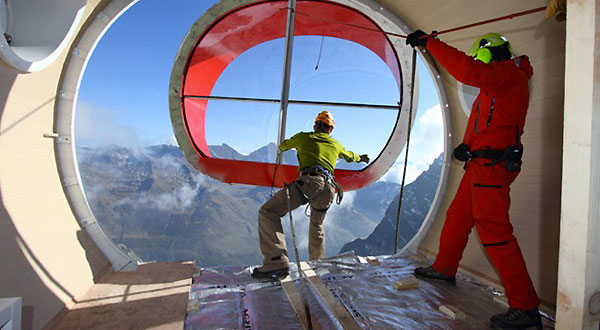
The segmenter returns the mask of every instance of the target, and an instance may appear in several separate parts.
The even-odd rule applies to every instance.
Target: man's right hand
[[[408,35],[406,39],[406,44],[409,45],[414,48],[414,47],[418,46],[425,47],[427,43],[428,39],[428,34],[421,30],[418,30]]]
[[[370,160],[367,154],[362,154],[364,155],[360,155],[360,162],[364,162],[368,164],[370,161]]]
[[[471,154],[470,153],[469,148],[465,143],[461,143],[454,149],[453,154],[456,159],[460,161],[466,162],[467,161],[471,158]]]

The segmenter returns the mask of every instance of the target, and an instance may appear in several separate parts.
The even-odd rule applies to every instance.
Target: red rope
[[[512,19],[516,17],[522,16],[546,10],[546,7],[540,7],[538,8],[532,9],[500,17],[486,20],[466,25],[458,27],[437,32],[437,35],[456,31],[469,28],[499,21],[508,19]]]
[[[296,14],[304,15],[305,16],[315,18],[324,21],[336,24],[344,25],[357,28],[374,32],[382,33],[393,36],[404,38],[407,36],[399,34],[391,32],[388,32],[377,29],[362,26],[355,24],[342,22],[322,17],[309,14],[297,11],[296,10]]]
[[[427,36],[432,37],[442,34],[456,31],[473,27],[487,24],[503,20],[510,19],[546,10],[546,6],[533,9],[527,10],[499,17],[482,21],[453,28],[433,33]],[[399,34],[366,27],[354,24],[337,21],[330,19],[296,11],[297,14],[303,15],[318,19],[332,23],[344,25],[371,31],[376,32],[383,33],[387,35],[403,38],[405,38],[408,36]]]

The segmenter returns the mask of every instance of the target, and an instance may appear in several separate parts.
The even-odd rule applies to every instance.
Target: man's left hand
[[[364,162],[368,164],[370,161],[370,160],[367,154],[362,154],[364,155],[360,155],[360,162]]]

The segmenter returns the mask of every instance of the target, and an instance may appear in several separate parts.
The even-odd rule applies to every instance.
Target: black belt
[[[328,170],[324,168],[319,166],[314,166],[316,167],[309,167],[301,170],[299,174],[302,176],[308,175],[309,176],[323,176],[327,178],[329,178],[333,180],[333,176]]]
[[[325,173],[313,171],[311,172],[301,172],[301,176],[307,176],[305,175],[312,176],[319,176],[323,175],[324,176],[328,176]]]
[[[491,149],[481,149],[483,150],[478,150],[470,151],[470,154],[471,158],[481,158],[493,160],[500,160],[504,159],[505,154],[505,150]]]

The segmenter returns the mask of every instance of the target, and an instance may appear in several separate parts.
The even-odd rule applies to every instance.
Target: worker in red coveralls
[[[465,162],[465,171],[457,192],[447,212],[445,223],[441,234],[439,252],[432,266],[415,268],[414,275],[422,279],[455,283],[455,275],[471,230],[475,227],[487,253],[500,275],[510,307],[507,312],[491,316],[491,326],[495,329],[520,329],[541,328],[541,320],[538,308],[539,300],[529,275],[509,218],[510,186],[519,173],[523,149],[520,139],[524,126],[529,99],[529,89],[528,82],[533,72],[527,56],[512,57],[508,40],[497,33],[487,33],[474,43],[468,56],[434,37],[419,30],[407,36],[407,45],[424,47],[457,81],[479,88],[480,92],[472,107],[463,141],[454,151],[454,157]]]

